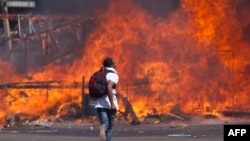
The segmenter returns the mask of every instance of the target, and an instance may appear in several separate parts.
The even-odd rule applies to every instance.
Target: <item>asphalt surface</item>
[[[207,120],[194,123],[176,122],[163,123],[153,124],[146,124],[132,125],[127,122],[116,122],[114,127],[113,134],[113,141],[128,141],[126,140],[135,141],[164,141],[168,140],[175,141],[223,141],[223,125],[231,122],[227,122],[214,120]],[[0,131],[0,141],[99,141],[98,132],[99,127],[98,123],[73,123],[69,122],[67,123],[55,123],[50,126],[24,125],[13,127],[3,127]]]

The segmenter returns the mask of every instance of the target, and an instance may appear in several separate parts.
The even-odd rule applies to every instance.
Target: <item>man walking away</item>
[[[117,98],[116,93],[117,93],[116,88],[117,85],[119,80],[119,77],[116,70],[116,66],[115,63],[112,58],[105,58],[103,62],[103,67],[108,70],[108,73],[106,74],[107,82],[107,89],[108,89],[107,93],[108,94],[96,99],[96,103],[95,108],[97,109],[99,121],[100,121],[100,137],[101,141],[111,141],[112,135],[112,129],[114,124],[116,113],[119,107],[118,106]]]

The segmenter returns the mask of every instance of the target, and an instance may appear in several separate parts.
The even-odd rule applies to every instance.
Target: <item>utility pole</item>
[[[11,55],[12,47],[12,43],[10,29],[9,19],[6,17],[7,18],[3,18],[3,23],[5,38],[7,38],[6,45],[8,48],[8,52],[9,50],[8,57],[7,55],[8,59],[12,58],[10,57]],[[8,12],[8,9],[6,5],[6,0],[1,0],[1,4],[2,14],[6,14],[7,16]]]

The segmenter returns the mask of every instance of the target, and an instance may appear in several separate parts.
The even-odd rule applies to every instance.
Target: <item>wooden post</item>
[[[87,111],[86,110],[86,104],[87,100],[86,102],[85,91],[85,78],[83,75],[82,80],[82,118],[84,119],[86,115]]]

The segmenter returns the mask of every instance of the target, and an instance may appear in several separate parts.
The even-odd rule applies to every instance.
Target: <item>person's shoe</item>
[[[101,141],[106,141],[105,129],[103,125],[101,125],[100,128],[100,137]]]

